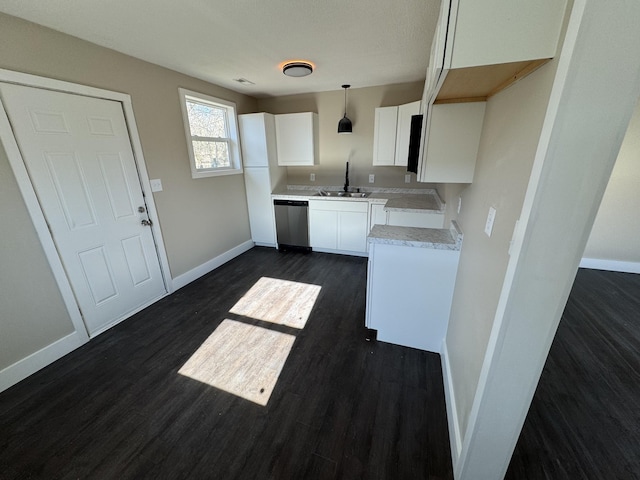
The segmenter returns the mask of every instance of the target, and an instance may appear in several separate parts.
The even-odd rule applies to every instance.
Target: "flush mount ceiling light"
[[[282,70],[285,75],[292,77],[303,77],[309,75],[313,72],[313,66],[311,63],[304,61],[294,61],[286,63],[282,66]]]
[[[338,134],[352,134],[352,124],[351,120],[347,116],[347,89],[350,88],[350,85],[342,85],[342,87],[345,91],[345,101],[344,114],[343,118],[339,121],[338,128]]]

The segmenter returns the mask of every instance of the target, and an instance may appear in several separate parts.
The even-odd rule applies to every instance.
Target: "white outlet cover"
[[[374,183],[375,179],[375,175],[373,174],[369,174],[369,183]]]
[[[486,222],[484,231],[487,236],[491,237],[493,227],[495,219],[496,214],[496,210],[494,207],[490,207]]]
[[[405,174],[405,183],[410,183],[411,181],[411,175],[409,174]]]
[[[310,176],[310,181],[314,181],[316,180],[316,176],[315,173],[311,173]]]
[[[151,191],[154,192],[158,192],[163,190],[161,179],[151,179],[150,181]]]

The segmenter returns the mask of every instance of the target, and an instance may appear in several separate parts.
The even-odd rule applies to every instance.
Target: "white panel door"
[[[141,223],[148,218],[122,106],[119,102],[8,84],[0,84],[0,93],[34,188],[75,295],[89,333],[96,334],[116,323],[135,310],[162,296],[166,291],[151,229]]]

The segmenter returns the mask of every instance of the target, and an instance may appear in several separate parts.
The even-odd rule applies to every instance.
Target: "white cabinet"
[[[388,211],[387,224],[393,226],[400,226],[426,228],[436,228],[440,229],[444,227],[444,213],[428,211],[420,212],[414,212],[396,211],[392,210]]]
[[[385,204],[371,204],[370,210],[369,232],[376,225],[384,225],[429,228],[443,228],[444,224],[444,213],[440,212],[427,210],[421,211],[405,211],[391,210],[387,211]]]
[[[407,166],[408,153],[410,136],[411,119],[412,115],[418,115],[420,110],[420,100],[403,105],[387,107],[379,107],[375,109],[373,164],[375,166]]]
[[[398,106],[398,117],[396,133],[396,140],[394,166],[407,166],[408,162],[409,144],[410,139],[411,119],[413,115],[418,115],[420,111],[420,101],[416,101],[411,103]]]
[[[484,110],[483,102],[516,81],[524,77],[555,56],[566,7],[566,0],[513,1],[509,0],[443,0],[438,24],[432,41],[430,58],[420,110],[427,116],[423,122],[419,160],[418,181],[425,182],[468,183],[472,181]],[[460,108],[453,107],[454,102],[464,102]]]
[[[319,152],[318,147],[318,114],[309,112],[275,115],[275,122],[278,165],[283,166],[312,166],[318,163]]]
[[[450,5],[447,37],[445,51],[445,68],[454,69],[484,65],[490,65],[555,57],[556,50],[566,6],[566,0],[556,0],[517,1],[509,0],[444,0],[442,9]]]
[[[373,158],[373,166],[394,165],[395,159],[398,107],[396,106],[380,107],[375,109],[374,139]]]
[[[444,183],[471,183],[473,179],[484,117],[486,102],[470,102],[466,103],[436,104],[430,105],[424,130],[426,137],[422,145],[421,160],[419,165],[418,178],[421,182]]]
[[[268,246],[276,246],[276,239],[273,206],[271,195],[274,189],[286,183],[286,169],[277,166],[274,116],[267,113],[257,113],[238,116],[238,120],[244,168],[244,176],[251,233],[252,239],[257,245]]]
[[[271,188],[268,168],[245,168],[244,173],[250,227],[252,240],[258,245],[267,246],[276,246],[276,241],[273,206],[271,199]]]
[[[382,244],[372,243],[369,252],[366,321],[367,328],[377,330],[377,340],[429,351],[440,353],[447,329],[459,258],[459,251]]]
[[[368,218],[368,202],[353,201],[317,200],[309,199],[309,226],[310,242],[312,249],[320,251],[342,252],[347,253],[365,255],[367,250]]]
[[[387,221],[388,213],[385,209],[385,204],[373,204],[373,202],[370,206],[370,213],[369,232],[374,225],[387,225]]]
[[[539,0],[534,2],[505,0],[443,0],[438,24],[432,43],[432,49],[426,84],[427,93],[424,97],[427,102],[446,99],[487,97],[531,71],[545,61],[555,56],[566,7],[566,0]]]

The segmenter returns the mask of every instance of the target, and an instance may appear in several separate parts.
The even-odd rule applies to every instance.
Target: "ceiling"
[[[441,0],[120,0],[0,0],[1,11],[162,66],[259,98],[340,89],[342,84],[351,84],[353,88],[423,80],[425,76],[431,42]],[[291,78],[283,75],[279,66],[283,61],[303,58],[316,64],[314,74],[303,78]],[[233,79],[248,79],[256,85],[241,85]]]

